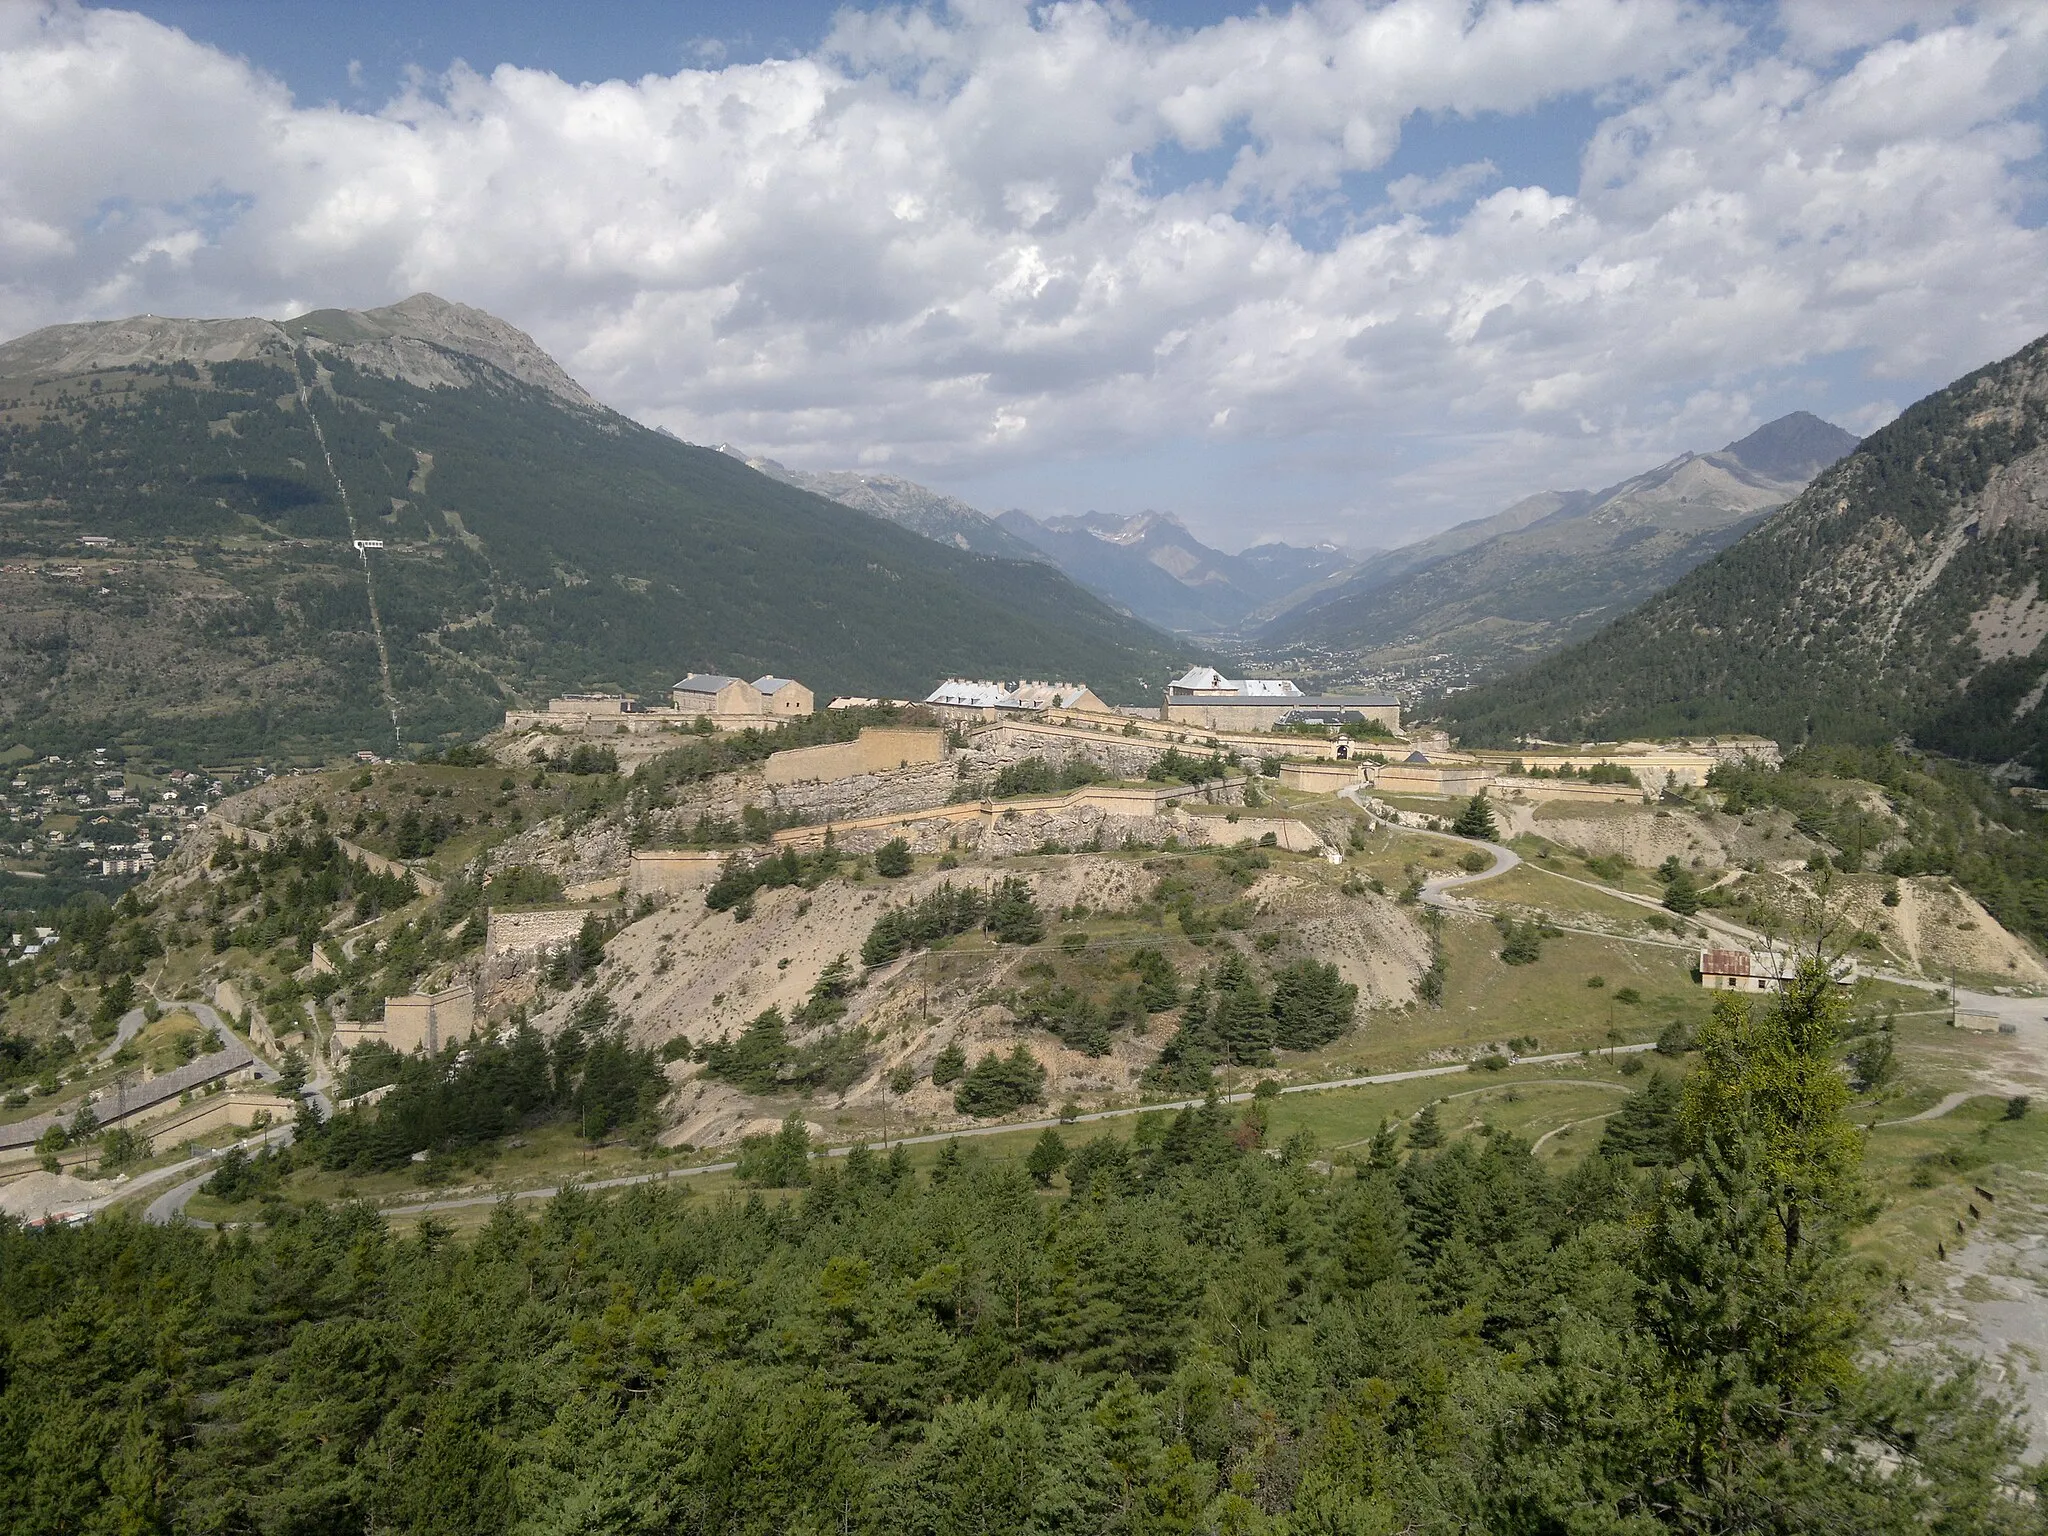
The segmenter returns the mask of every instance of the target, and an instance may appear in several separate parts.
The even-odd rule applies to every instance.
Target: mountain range
[[[1958,757],[2048,771],[2048,561],[2048,337],[1917,402],[1818,476],[1789,506],[1598,634],[1504,680],[1450,697],[1444,712],[1470,740],[1502,742],[1530,734],[1553,738],[1758,730],[1789,745],[1808,740],[1881,743],[1901,737]]]
[[[1302,548],[1278,543],[1259,544],[1234,556],[1206,546],[1170,513],[1151,512],[1122,516],[1094,512],[1042,520],[1018,509],[992,516],[960,500],[901,477],[853,470],[803,471],[726,446],[722,448],[753,468],[791,485],[823,495],[959,549],[1050,563],[1109,603],[1144,622],[1179,634],[1209,636],[1241,633],[1357,565],[1358,556],[1330,544]]]
[[[1396,549],[1358,552],[1335,545],[1258,544],[1233,556],[1206,545],[1170,512],[1039,517],[1015,509],[994,516],[902,477],[855,471],[797,471],[762,457],[744,457],[750,467],[963,550],[1045,560],[1121,611],[1169,632],[1339,670],[1385,674],[1448,658],[1457,678],[1493,673],[1582,637],[1715,554],[1799,492],[1818,470],[1855,447],[1856,437],[1808,413],[1795,411],[1712,453],[1689,453],[1603,490],[1542,491],[1495,514]]]
[[[1164,629],[1188,635],[1217,636],[1243,633],[1268,614],[1284,609],[1324,581],[1356,566],[1358,557],[1334,545],[1302,547],[1276,543],[1256,545],[1234,556],[1206,546],[1171,513],[1151,512],[1122,516],[1097,512],[1040,519],[1012,509],[995,520],[1006,532],[1043,553],[1074,579],[1112,603]]]
[[[1490,671],[1571,642],[1651,595],[1742,536],[1758,519],[1798,494],[1817,472],[1855,447],[1856,437],[1804,411],[1775,420],[1714,453],[1685,453],[1656,468],[1600,490],[1547,491],[1520,500],[1502,512],[1369,558],[1337,585],[1280,615],[1257,635],[1262,648],[1314,648],[1371,670],[1447,653],[1469,671]]]
[[[289,321],[136,319],[54,327],[0,346],[0,741],[50,748],[128,742],[213,761],[235,754],[322,756],[342,748],[384,750],[477,733],[506,707],[568,689],[624,689],[657,696],[690,669],[795,675],[819,692],[920,696],[946,674],[1080,677],[1112,700],[1146,699],[1191,655],[1084,591],[1047,563],[948,547],[640,425],[598,403],[522,332],[486,313],[422,294],[381,310],[318,310]]]

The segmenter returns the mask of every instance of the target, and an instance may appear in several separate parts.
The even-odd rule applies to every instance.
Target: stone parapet
[[[1333,794],[1364,782],[1363,764],[1355,760],[1327,760],[1311,762],[1282,762],[1278,781],[1285,787],[1308,792]]]

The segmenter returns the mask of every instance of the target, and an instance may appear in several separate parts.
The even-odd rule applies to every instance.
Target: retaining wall
[[[476,1028],[475,990],[466,983],[431,994],[409,994],[385,998],[381,1020],[337,1023],[331,1046],[336,1053],[376,1040],[405,1055],[424,1046],[430,1053],[451,1042],[472,1038]]]
[[[721,851],[638,851],[632,854],[625,889],[630,896],[674,894],[708,887],[717,877],[729,853]]]
[[[942,762],[945,751],[944,732],[936,727],[863,727],[856,740],[787,750],[769,755],[763,766],[764,781],[772,787],[808,782],[828,782]]]
[[[1089,841],[1094,830],[1102,827],[1105,844],[1121,843],[1127,834],[1143,841],[1160,841],[1167,835],[1196,836],[1179,825],[1212,819],[1173,815],[1175,806],[1191,800],[1229,806],[1242,803],[1244,778],[1234,778],[1201,786],[1086,786],[1061,795],[947,805],[901,815],[863,817],[830,824],[786,829],[773,835],[774,844],[808,850],[820,847],[829,831],[836,845],[851,852],[870,851],[899,836],[920,851],[935,851],[957,842],[964,848],[1016,852],[1049,840],[1068,843]],[[1124,824],[1143,821],[1159,823],[1159,827],[1145,832]]]

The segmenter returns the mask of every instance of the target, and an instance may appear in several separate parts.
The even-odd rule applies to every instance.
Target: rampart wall
[[[1505,798],[1537,802],[1622,803],[1641,802],[1646,792],[1640,787],[1624,784],[1598,784],[1580,780],[1537,779],[1503,774],[1494,780],[1494,790]]]
[[[1278,781],[1285,787],[1315,793],[1336,793],[1345,788],[1364,783],[1363,764],[1354,760],[1334,760],[1302,763],[1288,762],[1282,764]]]
[[[944,732],[936,727],[871,727],[862,729],[856,740],[787,750],[770,755],[763,766],[763,778],[768,785],[775,788],[807,782],[828,782],[941,763],[945,752]]]
[[[1118,846],[1127,838],[1157,844],[1172,836],[1185,843],[1219,846],[1256,838],[1280,825],[1285,818],[1227,821],[1224,815],[1186,815],[1179,808],[1191,802],[1225,807],[1241,805],[1246,780],[1233,778],[1200,786],[1087,786],[1059,795],[947,805],[901,815],[870,816],[829,824],[786,829],[774,834],[774,844],[806,850],[821,847],[829,831],[835,845],[851,852],[867,852],[901,836],[915,851],[932,852],[952,847],[998,854],[1030,851],[1050,841],[1067,846]]]

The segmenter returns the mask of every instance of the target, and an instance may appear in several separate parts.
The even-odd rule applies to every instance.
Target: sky
[[[905,475],[995,512],[1170,511],[1224,549],[1270,539],[1394,545],[1545,489],[1603,485],[1802,408],[1867,433],[1923,393],[2048,331],[2048,4],[2019,0],[1957,6],[1913,0],[1326,0],[1300,5],[1163,0],[890,4],[324,0],[0,0],[0,334],[135,313],[286,316],[321,306],[373,307],[424,290],[489,310],[528,331],[600,399],[643,422],[802,466]]]

